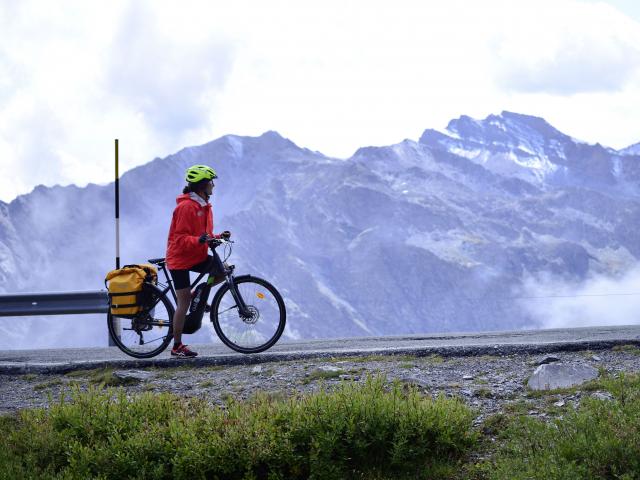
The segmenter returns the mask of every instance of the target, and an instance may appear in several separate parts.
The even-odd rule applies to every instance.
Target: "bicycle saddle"
[[[160,258],[148,259],[148,261],[149,263],[161,266],[165,264],[165,258],[163,257],[164,258]]]

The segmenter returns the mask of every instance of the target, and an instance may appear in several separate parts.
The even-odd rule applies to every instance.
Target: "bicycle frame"
[[[183,333],[195,333],[202,325],[202,320],[206,311],[210,311],[213,328],[222,342],[234,351],[247,354],[262,352],[275,344],[283,333],[286,322],[286,311],[283,299],[275,287],[265,280],[251,275],[234,275],[235,266],[225,264],[215,250],[220,245],[230,246],[233,242],[227,239],[215,238],[207,241],[212,253],[209,264],[205,268],[188,287],[198,291],[198,302],[191,299]],[[109,332],[118,347],[128,355],[138,358],[149,358],[159,354],[171,341],[170,333],[178,297],[174,282],[167,267],[165,258],[156,258],[147,260],[163,272],[164,278],[160,277],[161,281],[154,284],[143,284],[144,292],[144,307],[141,314],[131,318],[131,328],[121,329],[119,317],[108,314],[108,324]],[[267,327],[272,324],[277,327],[270,337],[256,334],[255,324],[260,317],[260,308],[267,304],[258,302],[254,305],[245,302],[240,291],[241,284],[253,289],[246,292],[247,300],[251,303],[251,290],[261,299],[267,298],[255,289],[264,289],[270,293],[269,312],[273,303],[276,316],[269,314]],[[138,349],[136,345],[145,345],[157,341],[162,342],[157,348],[150,350]],[[209,304],[211,290],[216,280],[227,283],[216,290]],[[152,328],[169,326],[169,330],[163,335]],[[122,340],[120,333],[124,330],[133,330],[136,335],[128,333],[126,339]],[[164,309],[155,314],[156,306],[161,305]],[[152,331],[151,340],[144,332]],[[230,317],[224,312],[235,311]],[[201,281],[207,275],[206,282]],[[233,299],[227,298],[230,293]]]
[[[212,269],[208,272],[200,273],[193,283],[189,287],[191,291],[201,280],[204,276],[208,274],[207,282],[209,289],[207,292],[207,299],[215,277],[212,271],[213,265],[218,264],[218,269],[224,272],[226,282],[239,310],[241,317],[251,317],[251,314],[237,288],[235,281],[235,277],[233,273],[233,269],[226,269],[217,252],[212,247],[213,261]],[[163,297],[170,290],[175,304],[177,304],[177,295],[171,278],[166,269],[166,264],[162,264],[161,269],[167,281],[167,286],[162,292]]]

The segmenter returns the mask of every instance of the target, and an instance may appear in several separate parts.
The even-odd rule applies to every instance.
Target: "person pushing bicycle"
[[[172,320],[174,344],[170,354],[174,357],[194,357],[198,354],[182,342],[182,335],[187,311],[191,301],[190,280],[189,271],[202,273],[212,271],[217,278],[224,279],[224,272],[208,253],[207,242],[211,239],[229,239],[231,234],[228,230],[217,235],[213,234],[213,213],[209,199],[212,194],[217,174],[212,168],[204,165],[194,165],[187,169],[185,178],[188,184],[177,198],[168,237],[166,256],[166,263],[174,283],[177,299],[177,306]]]

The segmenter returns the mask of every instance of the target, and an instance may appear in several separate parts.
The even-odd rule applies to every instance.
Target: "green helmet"
[[[186,172],[186,181],[190,183],[194,183],[198,182],[202,180],[211,180],[217,178],[217,174],[212,168],[205,165],[195,165],[188,168]]]

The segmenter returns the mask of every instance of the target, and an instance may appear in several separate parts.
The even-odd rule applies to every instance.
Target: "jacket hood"
[[[189,200],[191,199],[189,194],[188,193],[186,194],[182,194],[176,197],[176,204],[178,204],[184,201]]]
[[[176,204],[179,204],[185,201],[189,201],[189,200],[193,201],[197,203],[202,207],[206,206],[210,204],[196,194],[194,193],[185,193],[187,194],[182,194],[177,197],[176,200]]]

